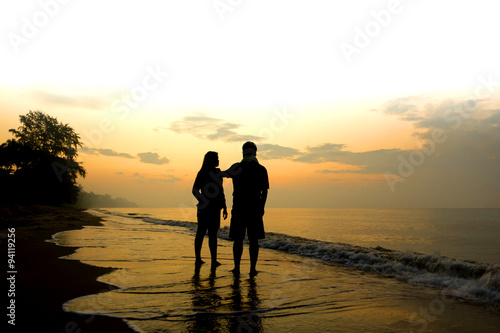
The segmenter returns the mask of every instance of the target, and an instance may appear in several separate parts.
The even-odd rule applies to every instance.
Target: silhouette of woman
[[[227,210],[223,188],[222,171],[218,168],[219,160],[217,152],[210,151],[205,154],[202,166],[196,177],[192,190],[193,195],[197,198],[198,202],[197,207],[197,213],[198,227],[194,243],[196,260],[196,265],[200,265],[204,263],[201,258],[201,250],[204,237],[208,229],[209,241],[209,246],[212,262],[212,270],[221,264],[217,260],[217,233],[220,226],[220,212],[223,208],[223,218],[227,219]]]

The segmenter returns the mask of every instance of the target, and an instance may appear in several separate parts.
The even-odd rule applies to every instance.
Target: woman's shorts
[[[198,223],[198,231],[205,235],[208,231],[208,235],[217,234],[218,230],[220,227],[221,213],[220,209],[214,210],[202,210],[198,209],[197,215]]]

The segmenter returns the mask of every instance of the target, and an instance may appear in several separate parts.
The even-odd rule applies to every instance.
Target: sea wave
[[[438,255],[434,255],[404,251],[397,251],[379,247],[373,248],[363,247],[340,243],[327,242],[273,233],[268,233],[261,243],[262,247],[298,254],[367,271],[375,272],[387,277],[392,277],[413,284],[434,287],[445,290],[448,295],[473,301],[486,302],[500,307],[500,281],[499,266],[448,258]]]
[[[266,238],[259,241],[261,247],[318,259],[331,263],[338,264],[380,274],[385,277],[390,277],[416,285],[438,288],[448,296],[475,302],[488,303],[500,311],[500,266],[450,258],[434,254],[428,254],[393,250],[380,247],[363,247],[349,244],[323,241],[305,238],[278,233],[266,232]],[[102,211],[109,214],[132,218],[141,218],[144,222],[186,228],[195,232],[197,228],[197,223],[153,218],[146,215],[130,215]],[[222,227],[218,233],[218,238],[229,240],[229,227]]]

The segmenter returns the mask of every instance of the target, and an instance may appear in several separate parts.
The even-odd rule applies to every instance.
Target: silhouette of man
[[[252,142],[247,142],[242,147],[243,153],[243,157],[242,161],[234,164],[227,170],[223,173],[224,177],[232,178],[233,184],[233,205],[231,214],[230,235],[234,242],[233,244],[234,274],[239,274],[240,270],[240,263],[243,251],[243,241],[246,233],[249,239],[250,247],[249,251],[251,266],[250,271],[250,275],[254,276],[258,273],[256,267],[259,251],[259,246],[258,239],[265,239],[265,234],[263,222],[264,209],[267,198],[269,186],[268,174],[266,168],[259,163],[256,157],[257,153],[257,146]]]

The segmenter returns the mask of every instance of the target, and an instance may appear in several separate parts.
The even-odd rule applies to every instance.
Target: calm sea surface
[[[268,208],[264,218],[266,231],[324,241],[345,243],[365,247],[374,247],[379,246],[394,250],[418,252],[493,264],[500,264],[500,209],[392,209],[388,210],[378,209],[306,209],[296,208],[290,209]],[[196,208],[117,208],[106,210],[112,212],[147,214],[152,217],[160,219],[196,222]],[[229,226],[230,216],[226,221],[222,221],[222,226]]]

